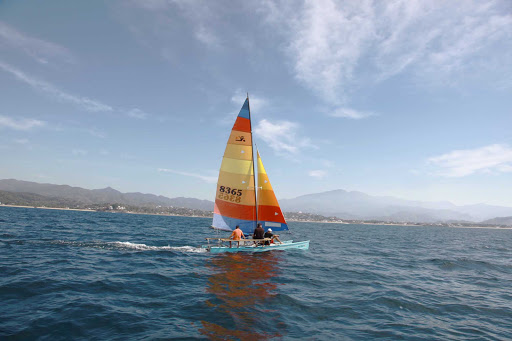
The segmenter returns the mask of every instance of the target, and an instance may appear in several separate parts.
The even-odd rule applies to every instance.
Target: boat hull
[[[296,242],[286,241],[281,244],[272,244],[268,246],[245,246],[237,247],[215,246],[208,246],[206,247],[210,253],[240,252],[264,252],[276,250],[298,249],[302,249],[306,250],[309,249],[309,240],[307,241]]]

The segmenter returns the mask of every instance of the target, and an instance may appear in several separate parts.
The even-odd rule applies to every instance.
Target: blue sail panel
[[[238,117],[242,117],[248,119],[250,119],[249,108],[249,103],[248,99],[246,99],[238,115]]]
[[[256,221],[252,220],[245,220],[232,218],[224,216],[214,213],[213,218],[212,227],[222,230],[229,231],[233,231],[236,227],[238,225],[244,234],[248,235],[253,233],[256,226]]]

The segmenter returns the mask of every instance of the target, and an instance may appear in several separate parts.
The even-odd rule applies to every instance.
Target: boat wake
[[[200,247],[188,246],[187,245],[183,246],[150,246],[145,244],[141,244],[128,242],[120,242],[119,241],[115,242],[107,243],[113,246],[120,249],[136,250],[143,251],[176,251],[197,253],[201,253],[206,252],[206,249]]]
[[[123,242],[119,241],[111,242],[102,242],[98,241],[86,242],[68,241],[59,240],[51,242],[52,244],[73,246],[78,247],[86,247],[113,250],[140,251],[170,251],[174,252],[197,253],[201,253],[208,252],[204,248],[185,245],[186,246],[153,246],[140,243]]]

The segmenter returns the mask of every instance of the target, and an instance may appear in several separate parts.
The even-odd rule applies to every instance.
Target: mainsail
[[[230,134],[223,158],[218,178],[213,220],[212,227],[217,229],[230,231],[235,229],[238,224],[245,234],[249,234],[253,232],[256,226],[257,215],[254,170],[254,162],[252,138],[252,130],[250,116],[249,100],[247,97],[240,111]]]
[[[262,224],[265,229],[270,228],[274,231],[288,230],[288,227],[275,195],[274,191],[270,183],[269,179],[262,162],[259,152],[257,154],[258,184],[258,197],[257,202],[258,222]]]

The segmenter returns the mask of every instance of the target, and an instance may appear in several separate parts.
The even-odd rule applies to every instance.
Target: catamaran
[[[261,223],[266,232],[270,227],[274,231],[289,231],[286,221],[279,205],[258,151],[257,152],[257,188],[255,181],[255,169],[251,117],[249,102],[249,98],[247,97],[237,117],[228,140],[218,177],[212,228],[223,231],[232,231],[238,226],[246,236],[251,235],[256,227],[257,223]],[[254,252],[289,249],[309,249],[309,241],[294,242],[292,241],[274,242],[269,238],[255,240],[251,239],[243,239],[239,241],[234,241],[228,238],[206,238],[209,244],[202,246],[212,253],[245,251]],[[262,245],[266,242],[271,245]]]

